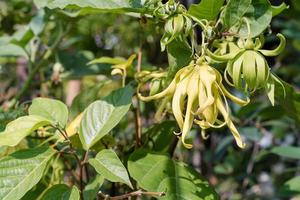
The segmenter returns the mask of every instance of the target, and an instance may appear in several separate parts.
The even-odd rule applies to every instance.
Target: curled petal
[[[210,50],[206,49],[206,51],[207,55],[213,59],[214,60],[222,62],[226,62],[234,58],[235,58],[235,57],[240,51],[235,52],[231,52],[227,54],[223,55],[217,55],[211,52]]]
[[[205,129],[202,129],[201,131],[201,135],[204,140],[206,140],[210,137],[209,136],[206,132]]]
[[[115,68],[117,69],[114,69],[111,71],[111,75],[118,75],[118,74],[122,76],[123,76],[123,71],[121,69]]]
[[[248,104],[250,101],[250,100],[247,96],[247,99],[245,100],[239,98],[233,95],[225,88],[223,84],[220,84],[220,87],[225,96],[229,98],[234,102],[240,105],[240,106],[244,106]]]
[[[280,43],[276,49],[272,50],[259,50],[263,55],[268,56],[276,56],[280,54],[285,48],[286,44],[286,40],[285,38],[282,34],[278,33],[277,36],[280,39]]]

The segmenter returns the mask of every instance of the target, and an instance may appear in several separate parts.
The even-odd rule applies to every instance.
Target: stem
[[[55,50],[59,45],[61,41],[65,35],[69,30],[69,27],[64,33],[60,30],[62,29],[62,24],[61,26],[60,24],[59,29],[60,27],[58,36],[51,47],[44,53],[40,62],[35,65],[33,65],[33,67],[28,76],[23,86],[16,95],[14,99],[13,98],[11,107],[15,106],[18,100],[19,101],[21,97],[25,95],[30,87],[35,76],[42,66],[46,65],[46,64],[48,60],[52,55]]]
[[[179,136],[174,136],[169,148],[168,152],[171,158],[172,157],[173,157],[175,151],[179,140],[178,137]]]
[[[118,196],[110,197],[100,192],[99,194],[98,192],[98,195],[107,200],[118,200],[127,199],[131,197],[136,197],[144,195],[149,196],[154,196],[161,197],[165,196],[165,193],[163,192],[148,192],[140,190],[139,190],[126,194]]]
[[[136,127],[136,148],[141,146],[141,141],[142,127],[140,106],[140,102],[138,97],[136,97],[137,105],[136,103],[135,115],[136,123],[135,121]],[[141,70],[142,54],[141,47],[138,53],[137,66],[137,72],[139,73]],[[137,92],[138,94],[138,91]]]

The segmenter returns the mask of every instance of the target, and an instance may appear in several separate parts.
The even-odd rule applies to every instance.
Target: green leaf
[[[127,86],[123,88],[114,91],[104,99],[96,101],[88,106],[88,108],[84,111],[84,115],[80,125],[79,132],[80,139],[83,145],[84,149],[88,149],[92,146],[114,128],[127,113],[131,105],[131,100],[133,93],[133,89],[131,86]]]
[[[89,183],[86,186],[84,190],[83,195],[85,200],[94,200],[97,195],[98,191],[99,193],[99,188],[100,188],[104,181],[104,177],[98,174],[97,174],[95,178]]]
[[[68,110],[67,106],[63,103],[61,101],[47,98],[35,98],[32,102],[31,106],[30,106],[28,111],[30,116],[31,115],[35,115],[43,117],[48,120],[53,122],[54,124],[58,122],[61,127],[65,127],[66,124],[68,119]]]
[[[272,6],[272,15],[273,17],[278,15],[285,10],[289,8],[289,6],[287,6],[284,2],[282,3],[278,6]]]
[[[284,109],[287,115],[298,122],[300,122],[300,93],[295,90],[292,85],[289,84],[281,80],[279,80],[283,83],[285,90],[286,91],[283,91],[282,86],[277,82],[275,82],[275,96],[276,102],[278,102]]]
[[[284,183],[282,187],[281,186],[279,193],[280,191],[280,195],[286,197],[290,197],[296,194],[300,194],[300,176],[297,176],[293,178]]]
[[[169,64],[167,80],[170,81],[174,76],[179,69],[185,66],[191,61],[192,57],[192,49],[184,42],[178,40],[174,40],[167,46],[168,60]]]
[[[0,175],[1,173],[0,182],[0,199],[5,200],[20,199],[28,191],[37,184],[42,177],[47,166],[48,162],[55,153],[53,149],[49,147],[45,146],[41,147],[19,151],[1,159],[0,160]]]
[[[104,84],[103,82],[96,85],[82,91],[75,97],[70,108],[70,119],[72,119],[78,115],[80,113],[84,111],[84,110],[89,104],[98,99],[98,94],[100,90],[104,85],[105,83]]]
[[[116,64],[120,64],[126,62],[126,59],[125,59],[121,57],[117,57],[113,58],[109,57],[102,57],[95,59],[89,62],[88,65],[94,64],[105,63],[116,65]]]
[[[44,2],[42,3],[38,3],[39,6],[46,6],[51,9],[60,8],[60,9],[71,8],[90,8],[95,9],[101,11],[111,11],[122,12],[120,11],[127,12],[129,11],[134,12],[139,12],[141,11],[145,1],[141,0],[104,0],[106,1],[92,0],[87,1],[85,0],[47,0],[47,3],[43,0]]]
[[[287,146],[281,146],[279,147],[275,147],[271,149],[271,152],[280,156],[293,159],[300,159],[300,149],[299,147]]]
[[[226,6],[225,10],[224,11],[224,15],[223,19],[224,25],[226,28],[229,28],[233,26],[240,21],[242,17],[247,11],[251,4],[251,0],[230,0]]]
[[[188,11],[188,14],[193,15],[191,16],[195,17],[200,20],[203,19],[211,20],[215,20],[220,11],[220,10],[224,3],[224,0],[200,0],[202,1],[198,4],[192,4],[190,7]]]
[[[23,48],[17,45],[13,44],[8,44],[4,45],[1,45],[0,48],[0,57],[9,56],[22,56],[26,58],[27,59],[28,59],[28,55],[27,54]]]
[[[130,187],[133,188],[128,175],[126,168],[125,168],[115,152],[113,150],[109,149],[105,149],[98,153],[94,159],[90,159],[89,162],[96,170],[99,174],[100,174],[106,179],[113,182],[121,182],[126,184]]]
[[[241,134],[248,138],[249,139],[253,141],[258,142],[263,136],[260,130],[256,127],[242,127],[244,128],[240,128],[240,130]]]
[[[12,147],[17,145],[23,139],[37,129],[42,126],[50,125],[51,123],[50,121],[44,118],[39,116],[32,115],[30,116],[24,116],[17,119],[9,123],[8,124],[6,128],[3,132],[0,132],[0,146],[10,146]]]
[[[200,200],[204,199],[208,200],[213,199],[219,199],[217,194],[209,184],[208,182],[203,180],[197,172],[190,168],[184,163],[171,160],[167,155],[151,152],[144,149],[136,151],[130,156],[128,163],[128,169],[132,177],[136,180],[139,187],[148,191],[155,192],[164,192],[167,194],[163,197],[159,198],[165,200]]]
[[[271,21],[272,17],[272,8],[270,2],[267,0],[252,0],[252,4],[251,5],[248,9],[244,16],[248,19],[250,26],[250,37],[255,37],[262,33],[269,25]],[[239,31],[239,35],[243,37],[247,37],[248,36],[248,32],[247,25],[243,22],[242,26]]]
[[[45,15],[45,11],[42,9],[40,10],[39,10],[36,16],[32,18],[32,19],[29,24],[29,25],[31,29],[34,34],[34,35],[38,36],[43,30],[45,25],[44,20]]]
[[[40,199],[43,200],[79,200],[80,198],[80,196],[78,188],[75,186],[74,186],[71,188],[64,184],[56,184],[58,185],[54,185],[47,190]]]

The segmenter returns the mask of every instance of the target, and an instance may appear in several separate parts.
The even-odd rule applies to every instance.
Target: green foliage
[[[93,146],[95,143],[103,137],[116,126],[128,111],[131,105],[131,99],[133,92],[131,86],[126,86],[126,87],[113,92],[103,100],[96,101],[87,107],[84,114],[80,127],[79,133],[80,139],[83,145],[86,150]]]
[[[203,19],[211,20],[215,20],[221,9],[224,3],[224,0],[203,0],[198,4],[192,4],[189,9],[188,12],[188,13],[194,17],[195,17],[200,20]]]
[[[37,184],[42,177],[49,161],[55,152],[51,147],[41,147],[20,151],[7,156],[0,159],[0,166],[2,175],[0,179],[1,190],[0,194],[0,198],[4,200],[16,199],[20,199],[25,193]]]
[[[31,116],[24,116],[17,119],[9,123],[4,131],[0,133],[0,146],[16,146],[23,139],[41,126],[49,125],[52,123],[47,119],[39,116],[33,115],[29,115]]]
[[[94,159],[90,159],[89,162],[96,170],[102,176],[106,179],[113,182],[121,182],[126,184],[130,187],[133,188],[132,184],[131,183],[126,169],[121,162],[116,154],[113,150],[110,150],[106,149],[108,150],[103,150],[98,153]]]
[[[297,199],[300,195],[299,163],[300,156],[299,139],[300,105],[299,88],[300,41],[299,4],[297,0],[292,0],[290,6],[284,3],[275,5],[270,0],[209,0],[193,1],[127,0],[14,0],[0,2],[0,132],[0,199],[72,199],[76,200],[141,198],[146,199],[186,200],[209,199]],[[80,90],[72,91],[73,82],[80,86]],[[233,135],[229,135],[223,125],[228,126]],[[187,143],[193,144],[193,149],[186,150]],[[239,149],[233,145],[235,139],[238,143]],[[276,33],[280,40],[280,45],[276,48],[278,41]],[[68,107],[62,100],[67,98]],[[70,98],[75,97],[70,106]]]
[[[41,116],[54,124],[58,124],[62,127],[65,127],[68,119],[68,109],[65,104],[57,100],[50,99],[44,98],[37,98],[33,100],[31,105],[28,110],[29,115]]]
[[[208,182],[203,180],[198,173],[184,164],[170,159],[167,155],[156,153],[143,149],[142,149],[135,152],[130,156],[128,164],[128,169],[131,176],[137,181],[138,185],[142,188],[151,191],[164,192],[167,194],[160,199],[176,200],[183,199],[219,199],[218,196],[211,187]]]
[[[41,200],[53,200],[57,199],[66,200],[80,200],[79,191],[76,186],[74,186],[71,188],[64,184],[58,184],[56,185],[55,185],[46,190],[42,197],[41,196]]]

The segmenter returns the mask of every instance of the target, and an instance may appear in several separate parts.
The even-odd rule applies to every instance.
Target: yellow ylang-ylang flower
[[[161,92],[151,96],[146,97],[138,94],[139,98],[144,101],[149,101],[159,99],[167,100],[171,101],[173,114],[181,131],[181,138],[183,145],[187,148],[192,148],[192,144],[187,144],[185,141],[187,135],[192,127],[193,123],[199,125],[202,130],[202,135],[205,139],[205,130],[211,127],[215,128],[219,128],[225,125],[227,125],[231,131],[239,147],[243,148],[245,145],[242,141],[239,133],[230,118],[230,111],[227,102],[226,97],[230,98],[231,100],[240,105],[246,105],[249,101],[240,99],[234,96],[228,91],[224,87],[222,83],[222,77],[218,71],[207,64],[206,62],[199,59],[196,63],[191,63],[177,72],[174,78],[167,88]],[[218,117],[222,116],[223,121]]]
[[[257,89],[265,87],[270,79],[274,79],[274,76],[270,73],[270,69],[266,60],[264,56],[275,56],[279,54],[284,50],[286,42],[285,37],[281,34],[276,34],[280,40],[280,44],[276,49],[272,50],[264,50],[260,48],[263,46],[262,36],[261,38],[256,38],[254,43],[251,38],[247,38],[247,40],[239,40],[237,44],[238,48],[236,48],[232,51],[227,54],[222,55],[218,55],[206,50],[207,54],[214,60],[224,62],[228,62],[225,70],[224,77],[227,83],[231,85],[240,90],[253,92]],[[277,81],[277,79],[274,80]]]

